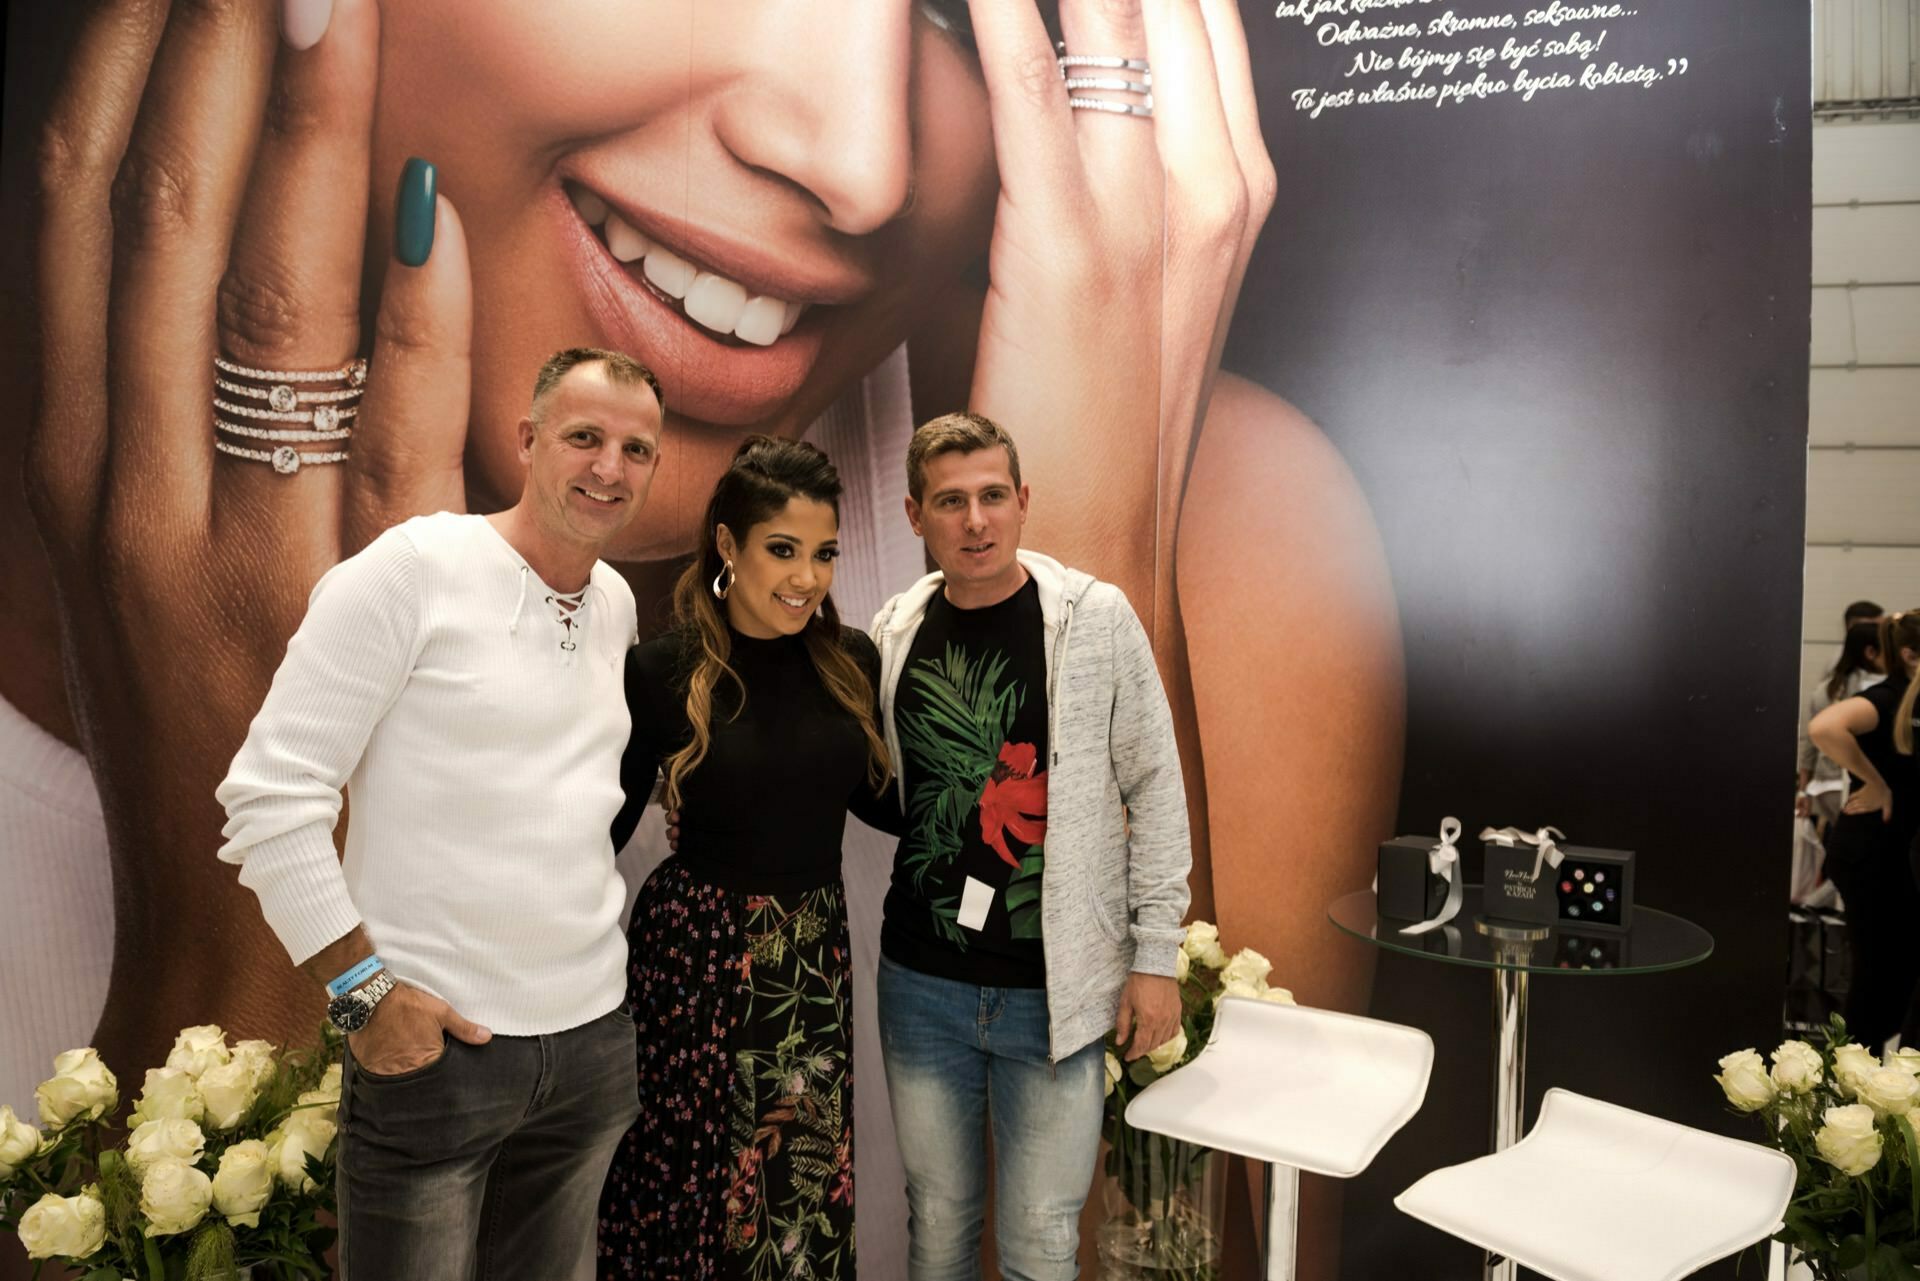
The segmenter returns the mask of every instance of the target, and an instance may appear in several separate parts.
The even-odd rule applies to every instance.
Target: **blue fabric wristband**
[[[327,990],[330,998],[336,998],[351,990],[384,968],[383,963],[376,954],[366,958],[327,984]]]

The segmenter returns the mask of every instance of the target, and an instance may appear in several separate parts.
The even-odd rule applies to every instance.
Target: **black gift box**
[[[1494,841],[1486,841],[1483,910],[1487,917],[1567,927],[1584,933],[1627,930],[1631,927],[1634,852],[1559,844],[1561,859],[1557,867],[1541,859],[1538,880],[1533,875],[1538,853],[1535,845],[1520,843],[1510,846]]]
[[[1446,903],[1448,884],[1444,878],[1429,871],[1429,855],[1440,842],[1437,836],[1399,836],[1381,844],[1378,853],[1376,893],[1378,914],[1394,919],[1420,921],[1432,919]]]

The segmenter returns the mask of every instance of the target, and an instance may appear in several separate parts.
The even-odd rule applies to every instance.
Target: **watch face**
[[[358,998],[358,993],[350,993],[332,1000],[327,1007],[328,1018],[341,1032],[350,1034],[363,1028],[371,1018],[372,1005]]]

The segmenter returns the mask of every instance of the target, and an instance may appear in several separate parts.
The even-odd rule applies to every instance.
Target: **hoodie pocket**
[[[1101,897],[1097,884],[1089,883],[1087,890],[1087,898],[1092,915],[1099,929],[1109,942],[1117,946],[1124,944],[1127,939],[1127,921],[1124,903],[1120,907],[1117,917],[1113,908]]]

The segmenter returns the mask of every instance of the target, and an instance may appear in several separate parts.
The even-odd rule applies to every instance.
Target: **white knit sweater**
[[[430,992],[498,1034],[529,1035],[563,1030],[599,1017],[623,1000],[626,948],[619,922],[624,895],[608,832],[623,798],[617,768],[631,728],[623,688],[623,659],[636,634],[635,600],[623,579],[603,562],[594,564],[586,599],[569,628],[549,589],[484,517],[443,514],[406,521],[324,575],[218,797],[228,813],[220,859],[242,865],[240,880],[259,896],[265,917],[297,964],[363,923],[393,976]],[[343,862],[330,836],[340,814],[343,783],[352,801]]]

